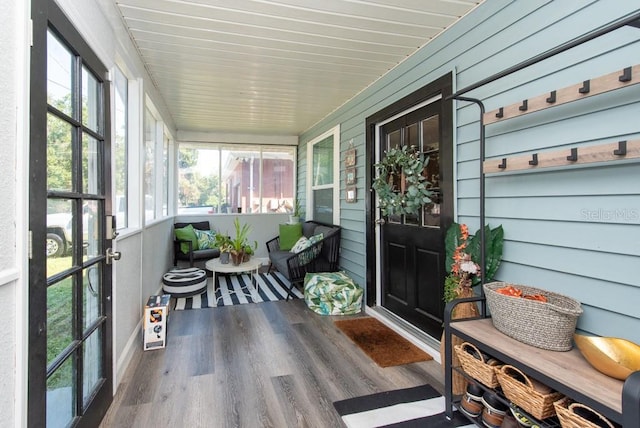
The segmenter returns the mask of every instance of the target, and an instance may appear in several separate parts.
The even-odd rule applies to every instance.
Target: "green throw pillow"
[[[289,251],[295,245],[298,240],[302,235],[302,225],[300,222],[295,224],[282,224],[279,226],[280,250]]]
[[[211,249],[215,248],[216,240],[216,232],[209,230],[202,230],[194,229],[198,242],[198,249]]]
[[[192,243],[192,248],[194,251],[199,249],[198,243],[198,239],[196,235],[195,230],[191,224],[183,228],[175,229],[175,233],[176,239],[180,240],[191,241]],[[181,243],[180,250],[185,254],[187,254],[189,250],[188,244],[184,243]]]

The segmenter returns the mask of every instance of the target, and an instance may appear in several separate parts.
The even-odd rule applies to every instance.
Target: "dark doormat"
[[[361,317],[352,319],[335,321],[336,326],[344,333],[372,359],[381,367],[387,367],[432,360],[433,358],[428,354],[420,349],[373,317]]]

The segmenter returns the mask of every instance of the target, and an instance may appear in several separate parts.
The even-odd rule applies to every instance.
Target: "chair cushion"
[[[195,233],[194,227],[190,224],[185,227],[181,228],[176,228],[174,232],[175,232],[176,239],[181,240],[191,241],[193,245],[191,249],[195,250],[199,249],[198,244],[198,239]],[[189,250],[188,244],[184,243],[180,243],[180,249],[182,253],[187,254]]]
[[[302,226],[299,222],[295,224],[281,224],[279,227],[279,242],[280,250],[284,250],[287,251],[291,249],[302,235]]]
[[[198,249],[211,249],[216,248],[216,232],[209,230],[202,230],[194,229],[198,242]]]
[[[286,260],[293,255],[288,251],[279,250],[269,252],[269,258],[272,265],[281,273],[288,279],[290,280],[288,268]]]
[[[347,275],[343,272],[324,272],[320,273],[306,273],[304,281],[304,296],[307,306],[313,311],[322,315],[350,315],[359,313],[362,307],[363,289],[357,284]]]

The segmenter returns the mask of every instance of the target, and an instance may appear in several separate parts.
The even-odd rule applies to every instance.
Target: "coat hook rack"
[[[628,67],[623,70],[623,74],[619,76],[618,80],[620,81],[618,82],[628,82],[632,80],[632,68],[630,67]]]
[[[556,92],[555,90],[550,92],[550,96],[546,98],[546,102],[550,104],[552,104],[556,102]]]
[[[626,156],[627,152],[627,142],[628,141],[624,140],[618,142],[618,148],[613,151],[613,154],[617,156]]]
[[[628,86],[640,84],[640,79],[632,76],[640,76],[640,65],[637,64],[620,71],[620,69],[611,73],[580,82],[567,87],[559,88],[551,92],[544,93],[524,101],[513,103],[485,113],[483,117],[485,126],[487,125],[517,117],[579,100],[589,97],[620,89]]]
[[[483,166],[485,173],[499,173],[528,170],[533,171],[540,171],[552,167],[559,168],[578,165],[626,160],[640,159],[640,139],[624,141],[615,141],[602,144],[580,147],[580,156],[578,156],[578,148],[572,148],[569,157],[565,148],[554,150],[534,153],[511,157],[494,158],[485,160]]]
[[[590,91],[590,80],[586,80],[582,82],[584,83],[583,84],[581,88],[579,88],[578,92],[581,94],[588,94]]]
[[[566,157],[567,161],[574,162],[576,162],[578,159],[578,149],[576,148],[571,148],[570,155]]]
[[[523,112],[528,110],[528,100],[524,99],[520,107],[519,108],[520,111],[524,111]]]

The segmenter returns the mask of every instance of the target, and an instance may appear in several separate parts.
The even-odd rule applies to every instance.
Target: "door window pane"
[[[73,118],[72,102],[71,98],[73,57],[69,50],[49,31],[47,37],[47,103]]]
[[[47,201],[47,228],[46,245],[47,267],[47,277],[49,278],[72,267],[72,257],[71,250],[73,241],[74,229],[73,215],[74,211],[74,202],[68,199],[57,199],[49,198]]]
[[[426,227],[440,227],[440,206],[442,202],[442,195],[440,187],[440,147],[439,142],[440,138],[439,121],[440,123],[439,115],[435,115],[423,120],[422,121],[422,140],[421,145],[424,156],[428,158],[428,164],[422,173],[430,184],[426,185],[431,189],[433,193],[431,198],[432,202],[423,206],[422,213],[422,225]]]
[[[72,126],[66,122],[49,113],[47,116],[47,189],[50,191],[74,191],[73,186],[72,165],[73,161],[72,150]]]
[[[82,121],[83,125],[96,132],[101,132],[100,126],[101,122],[99,118],[100,114],[100,97],[101,89],[97,79],[95,77],[86,67],[82,67]]]
[[[99,162],[100,158],[98,151],[99,151],[99,142],[94,138],[88,134],[84,134],[82,144],[82,180],[83,192],[96,195],[101,193],[101,183],[102,183],[100,166]]]
[[[64,427],[69,426],[72,419],[76,416],[75,405],[75,371],[73,365],[74,358],[70,357],[53,373],[47,378],[47,389],[46,398],[47,404],[46,415],[47,427]]]
[[[100,264],[95,264],[88,268],[83,270],[83,326],[85,330],[91,326],[102,314],[100,303],[102,286],[101,282],[102,274]]]
[[[389,150],[393,148],[399,148],[401,144],[401,131],[402,130],[398,129],[387,134],[387,150]]]
[[[89,404],[88,400],[92,397],[96,389],[100,384],[100,380],[104,377],[103,372],[101,354],[102,356],[102,331],[99,327],[86,339],[83,345],[83,401],[84,406]]]
[[[52,285],[48,286],[47,291],[47,364],[51,363],[61,354],[64,349],[72,343],[73,337],[73,277],[68,277]]]
[[[83,207],[83,214],[82,218],[83,226],[83,239],[82,243],[83,247],[83,260],[86,261],[93,257],[96,257],[102,254],[102,234],[100,228],[101,211],[102,202],[98,200],[85,200]]]

